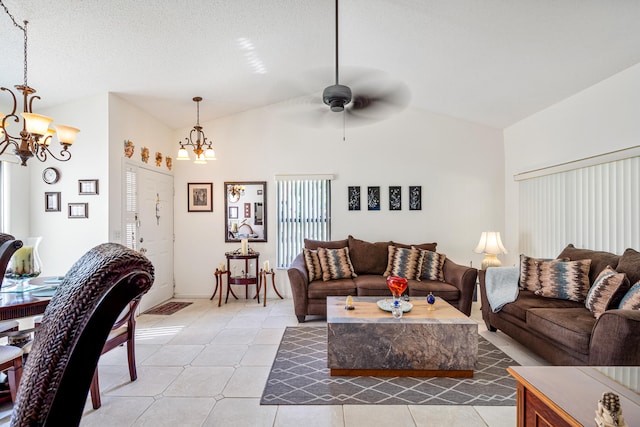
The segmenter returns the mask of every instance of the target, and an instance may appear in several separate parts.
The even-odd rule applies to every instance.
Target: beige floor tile
[[[241,361],[240,364],[244,366],[264,366],[271,367],[275,358],[279,345],[274,345],[252,344],[248,349]]]
[[[260,330],[259,328],[237,328],[235,323],[225,329],[219,332],[212,342],[212,344],[251,344]]]
[[[119,386],[115,386],[106,392],[107,395],[116,396],[149,396],[151,397],[159,395],[164,392],[171,383],[183,372],[184,368],[180,367],[168,367],[138,366],[138,378],[136,381],[124,383]]]
[[[234,368],[230,367],[210,367],[187,367],[168,387],[162,395],[166,396],[197,397],[214,397],[221,394],[234,372]]]
[[[453,405],[449,406],[443,405],[408,405],[409,410],[412,415],[417,426],[444,427],[456,426],[467,427],[484,427],[487,425],[473,407],[469,406],[457,406]]]
[[[102,405],[98,410],[94,410],[91,405],[89,398],[80,424],[83,427],[120,426],[130,426],[154,403],[154,399],[148,396],[134,397],[101,396],[101,401]]]
[[[167,343],[171,345],[184,344],[198,344],[203,345],[211,343],[211,342],[220,331],[224,329],[224,324],[211,324],[206,327],[191,327],[183,329]]]
[[[140,364],[143,366],[184,366],[191,363],[205,347],[204,345],[165,345],[160,349],[146,359]]]
[[[474,408],[480,415],[489,427],[512,427],[516,425],[516,406],[508,407],[498,407],[476,406]]]
[[[345,427],[378,426],[409,427],[417,426],[407,406],[403,405],[343,405],[344,417],[344,423]]]
[[[132,426],[141,427],[176,427],[174,426],[187,427],[191,426],[196,427],[201,426],[208,416],[216,402],[214,398],[193,398],[171,397],[162,397],[154,402],[136,421]]]
[[[274,427],[297,427],[301,426],[308,427],[324,427],[328,426],[335,427],[339,427],[344,426],[344,419],[342,406],[338,405],[319,405],[315,406],[295,405],[288,405],[284,406],[279,406],[276,416]]]
[[[251,344],[272,344],[279,345],[281,341],[284,332],[284,328],[280,328],[278,329],[262,329],[256,336]]]
[[[210,414],[202,426],[205,427],[230,426],[237,427],[273,427],[278,406],[267,405],[263,406],[259,405],[259,399],[237,398],[225,398],[217,402]]]
[[[242,366],[235,369],[235,371],[223,391],[224,397],[250,397],[257,398],[261,397],[271,367],[256,367]]]
[[[214,343],[205,347],[191,363],[194,366],[228,366],[233,367],[239,365],[249,347],[248,345],[234,344],[218,344]]]

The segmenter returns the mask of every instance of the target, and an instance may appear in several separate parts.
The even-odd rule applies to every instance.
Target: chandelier
[[[228,186],[227,190],[230,197],[230,201],[233,202],[237,202],[240,198],[245,192],[245,186],[236,184],[234,185],[228,185]]]
[[[0,156],[11,146],[14,147],[14,153],[20,158],[22,166],[27,166],[27,162],[32,156],[43,162],[50,156],[59,161],[67,161],[72,157],[69,148],[73,143],[80,129],[63,125],[55,125],[55,130],[49,128],[52,118],[42,115],[33,113],[32,106],[34,100],[41,97],[35,96],[36,90],[28,86],[27,77],[27,27],[28,21],[24,20],[24,26],[19,25],[1,0],[0,4],[11,19],[14,25],[24,33],[24,84],[16,85],[15,89],[22,94],[17,97],[13,91],[5,87],[1,87],[0,91],[6,91],[12,96],[13,106],[9,114],[0,113]],[[51,143],[56,132],[58,141],[63,146],[57,157],[51,150]],[[20,118],[17,114],[17,98],[22,98],[23,111],[19,114],[22,118],[22,129],[19,134],[15,133],[19,127]],[[11,122],[19,123],[15,128],[11,130]]]
[[[185,142],[179,142],[180,148],[178,152],[177,160],[189,160],[190,158],[185,145],[193,147],[193,150],[196,155],[195,164],[206,164],[208,160],[216,160],[215,152],[210,141],[206,137],[202,128],[199,123],[199,104],[202,99],[201,97],[194,97],[192,100],[196,102],[197,108],[197,119],[196,124],[190,132],[189,136],[185,138]]]

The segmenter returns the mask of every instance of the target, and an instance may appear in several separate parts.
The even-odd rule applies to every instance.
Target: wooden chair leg
[[[131,381],[135,381],[137,378],[137,374],[135,358],[135,346],[134,339],[132,336],[127,343],[127,353],[129,369],[130,377]]]
[[[93,409],[97,409],[101,407],[101,402],[99,386],[98,375],[98,369],[97,366],[91,383],[90,390]]]
[[[20,357],[14,361],[14,366],[7,370],[7,374],[11,396],[12,402],[15,402],[18,388],[22,374],[22,358]]]

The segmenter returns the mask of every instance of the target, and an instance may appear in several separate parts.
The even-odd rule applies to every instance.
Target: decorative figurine
[[[598,402],[598,408],[596,412],[595,422],[598,427],[628,427],[622,415],[622,409],[621,409],[619,396],[611,392],[604,392],[602,397]]]
[[[167,157],[165,158],[167,169],[171,171],[172,169],[172,157]]]
[[[391,307],[392,315],[394,318],[399,319],[403,316],[403,308],[400,300],[398,299],[394,299],[392,303],[392,309]]]
[[[162,163],[163,156],[161,152],[156,152],[155,157],[155,164],[158,168],[159,167],[163,164]]]
[[[351,295],[347,296],[345,304],[345,309],[348,310],[354,310],[355,308],[353,303],[353,299]]]
[[[124,143],[124,153],[127,158],[131,158],[132,157],[134,153],[135,147],[132,141],[128,140],[125,140]]]
[[[428,296],[427,297],[428,309],[429,311],[433,311],[434,310],[434,306],[436,299],[434,295],[430,292]]]
[[[141,158],[142,162],[147,163],[148,163],[149,157],[149,148],[147,147],[142,147],[141,154]]]

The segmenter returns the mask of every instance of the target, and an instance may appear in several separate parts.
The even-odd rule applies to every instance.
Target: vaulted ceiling
[[[310,95],[318,99],[324,87],[334,83],[334,0],[148,0],[2,0],[18,21],[29,20],[29,82],[43,98],[34,104],[36,110],[108,91],[113,92],[176,129],[195,124],[194,96],[202,96],[201,122],[294,98],[302,100],[283,103],[304,113],[322,106],[307,103]],[[340,1],[340,48],[341,82],[357,90],[359,83],[384,87],[400,82],[409,89],[411,106],[499,128],[503,128],[640,62],[640,1],[632,0],[344,0]],[[14,27],[9,17],[0,10],[0,39],[2,43],[0,85],[10,87],[23,82],[22,32]],[[0,105],[4,111],[11,98],[6,93],[0,93]]]

